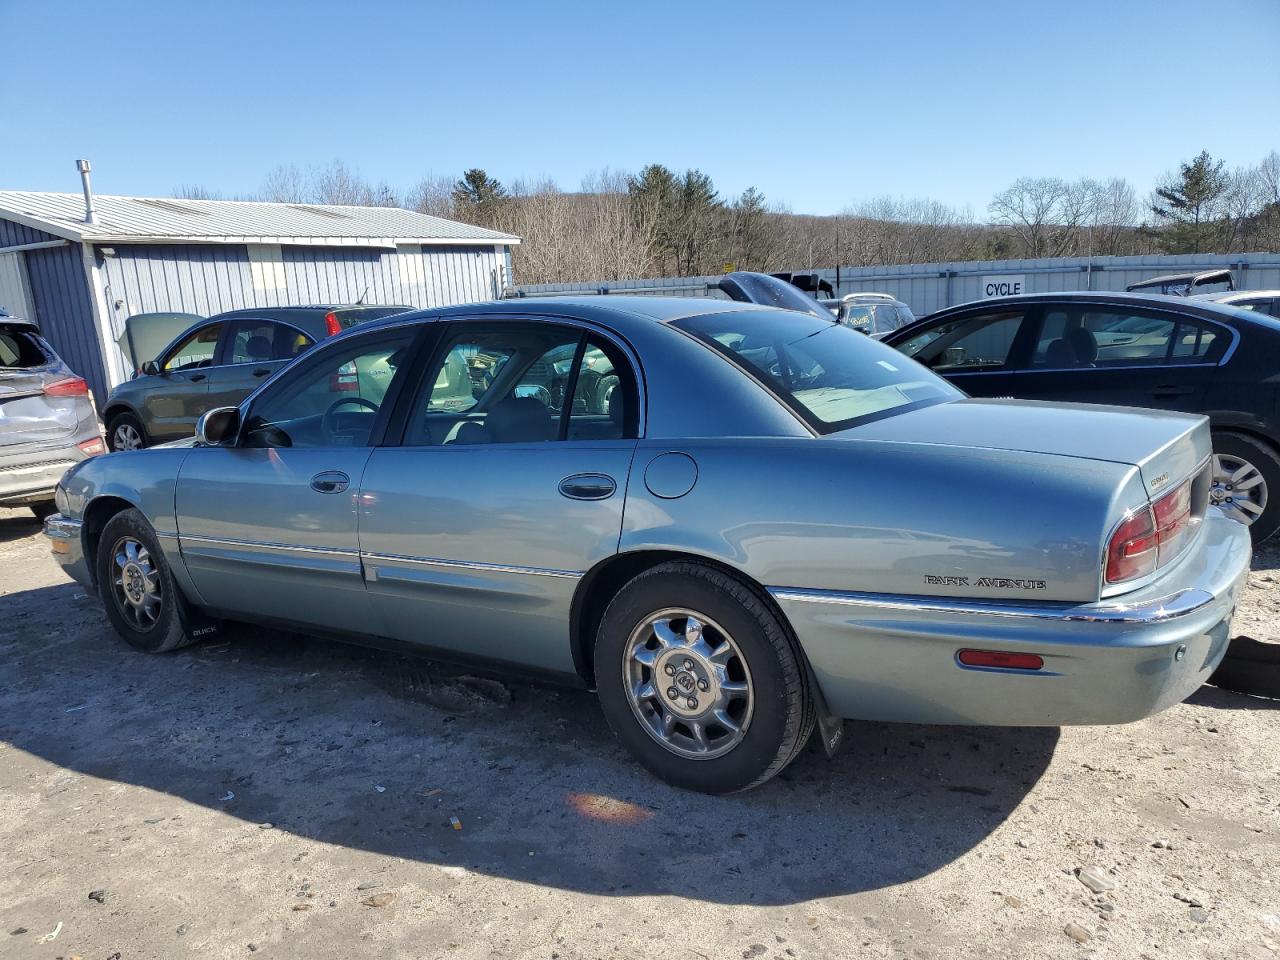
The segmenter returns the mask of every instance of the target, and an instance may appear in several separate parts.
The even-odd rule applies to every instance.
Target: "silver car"
[[[86,381],[74,374],[40,335],[34,323],[0,314],[0,507],[27,506],[41,519],[54,512],[54,489],[61,475],[70,467],[105,450]]]
[[[239,405],[205,413],[191,443],[102,456],[70,472],[59,489],[60,514],[45,523],[67,573],[100,595],[114,628],[139,650],[172,651],[215,629],[220,618],[260,621],[491,664],[595,687],[606,721],[641,763],[672,784],[715,793],[751,788],[785,768],[818,726],[825,747],[839,743],[843,719],[1029,726],[1133,721],[1181,701],[1206,680],[1222,657],[1251,554],[1248,530],[1208,504],[1210,437],[1204,417],[1078,405],[971,399],[924,367],[854,330],[810,314],[717,300],[608,296],[455,306],[377,321],[323,342]]]

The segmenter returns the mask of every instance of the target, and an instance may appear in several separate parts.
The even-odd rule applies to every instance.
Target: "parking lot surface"
[[[1016,729],[850,724],[846,751],[829,763],[813,745],[776,780],[748,794],[716,799],[670,789],[634,765],[607,731],[592,694],[494,680],[400,656],[241,625],[175,655],[133,653],[110,629],[97,601],[63,577],[27,512],[0,510],[0,956],[7,958],[275,957],[678,958],[1280,957],[1280,703],[1205,687],[1185,703],[1140,723],[1120,727]],[[1260,550],[1236,631],[1276,642],[1280,549]]]

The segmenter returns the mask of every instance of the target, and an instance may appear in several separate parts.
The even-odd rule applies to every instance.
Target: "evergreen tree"
[[[1193,161],[1180,165],[1179,174],[1156,189],[1151,208],[1159,223],[1158,241],[1169,253],[1198,253],[1212,248],[1214,236],[1219,228],[1216,205],[1227,191],[1229,183],[1222,161],[1215,161],[1203,150]]]
[[[473,168],[464,172],[462,179],[456,182],[452,193],[455,210],[460,217],[468,222],[486,226],[493,225],[501,208],[508,199],[508,193],[498,180],[488,175],[483,169]]]

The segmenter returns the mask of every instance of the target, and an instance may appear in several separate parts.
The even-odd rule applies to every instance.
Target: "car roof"
[[[420,320],[451,319],[460,317],[511,316],[552,319],[568,317],[590,320],[611,328],[627,322],[655,322],[665,324],[690,317],[722,312],[749,310],[773,310],[779,308],[709,297],[678,297],[608,294],[610,295],[516,298],[441,307],[390,316],[365,323],[354,329],[364,330]]]
[[[380,310],[392,309],[406,312],[415,310],[413,306],[389,304],[310,304],[306,305],[283,305],[240,308],[218,314],[210,319],[227,317],[260,316],[285,313],[325,313],[333,311]]]
[[[1228,303],[1238,300],[1256,298],[1273,298],[1280,297],[1280,290],[1235,290],[1198,294],[1194,294],[1188,299],[1203,300],[1222,303]]]
[[[1159,276],[1145,279],[1129,285],[1130,288],[1160,285],[1161,284],[1194,281],[1199,279],[1212,277],[1232,278],[1231,271],[1225,268]]]
[[[0,314],[0,325],[11,325],[27,327],[34,329],[38,329],[38,325],[33,321],[25,318]]]

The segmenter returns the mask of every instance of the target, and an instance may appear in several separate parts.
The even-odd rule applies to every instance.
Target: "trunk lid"
[[[0,449],[21,444],[43,444],[65,439],[71,436],[77,428],[82,415],[81,406],[83,398],[74,396],[50,397],[43,393],[45,385],[56,380],[67,379],[68,374],[57,369],[38,372],[0,369]]]
[[[1187,477],[1211,455],[1212,445],[1208,422],[1203,416],[1154,410],[1086,404],[972,398],[934,405],[845,430],[833,436],[854,439],[930,444],[1048,454],[1138,466],[1147,495],[1153,498]]]

